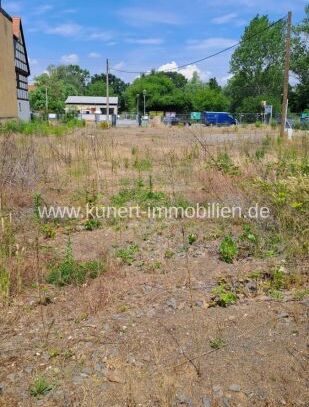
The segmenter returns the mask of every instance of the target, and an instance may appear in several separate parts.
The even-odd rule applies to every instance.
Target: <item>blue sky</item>
[[[22,17],[33,77],[43,72],[49,64],[76,63],[94,73],[103,72],[106,57],[110,59],[111,66],[122,70],[137,71],[146,71],[153,68],[171,68],[200,58],[236,43],[239,39],[247,23],[257,14],[268,14],[271,20],[276,20],[285,15],[288,10],[292,10],[294,23],[300,21],[304,15],[304,7],[309,0],[149,0],[40,0],[2,0],[2,7],[12,15],[18,15]],[[196,69],[204,80],[215,75],[221,83],[225,82],[229,74],[229,52],[182,71],[189,78]],[[116,74],[127,81],[133,80],[136,75]]]

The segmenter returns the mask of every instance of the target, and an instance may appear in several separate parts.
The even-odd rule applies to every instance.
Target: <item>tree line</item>
[[[282,96],[286,30],[286,21],[282,20],[273,25],[267,16],[257,15],[245,29],[239,45],[235,50],[230,61],[230,70],[231,78],[225,86],[220,86],[216,78],[212,78],[204,83],[195,71],[191,80],[187,80],[180,72],[153,72],[141,76],[129,84],[112,74],[109,75],[110,87],[110,95],[119,97],[121,111],[136,112],[137,106],[137,95],[142,96],[143,91],[147,90],[147,111],[174,111],[178,113],[187,113],[191,111],[202,111],[206,110],[240,112],[260,112],[262,100],[272,104],[275,112],[280,113],[280,108]],[[30,100],[33,111],[43,111],[45,107],[47,89],[49,100],[49,111],[60,113],[64,111],[66,97],[74,95],[101,96],[106,95],[106,74],[96,74],[91,76],[89,71],[77,65],[48,66],[46,73],[36,77],[34,90],[30,94]],[[309,108],[309,4],[305,9],[305,17],[302,22],[293,27],[291,59],[291,71],[293,79],[293,86],[290,85],[289,98],[289,109],[293,112],[302,112]]]

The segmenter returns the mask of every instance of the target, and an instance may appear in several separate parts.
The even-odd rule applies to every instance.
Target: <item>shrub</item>
[[[105,266],[102,262],[98,261],[79,262],[75,261],[73,256],[72,249],[70,241],[68,242],[64,259],[58,264],[52,267],[51,271],[47,278],[47,283],[59,286],[63,286],[72,284],[79,285],[84,283],[88,277],[91,278],[95,278],[105,271]]]
[[[198,238],[197,234],[191,233],[190,235],[189,233],[188,240],[189,245],[193,245],[197,240]]]
[[[219,338],[215,338],[210,341],[210,346],[212,349],[216,349],[216,350],[220,349],[225,346],[225,342],[222,338],[218,337]]]
[[[225,153],[219,153],[216,160],[215,161],[215,167],[221,172],[231,175],[239,175],[239,170],[238,166],[235,165],[230,157],[227,152],[223,152]]]
[[[100,123],[100,128],[104,130],[109,129],[109,127],[110,127],[108,122],[106,121],[104,121]]]
[[[233,304],[237,302],[237,295],[233,292],[223,283],[221,283],[212,289],[212,293],[214,296],[212,299],[213,303],[220,306],[225,307],[226,307]]]
[[[40,377],[36,378],[33,385],[30,389],[30,395],[34,397],[37,397],[45,395],[52,390],[53,387],[48,383],[44,377]]]
[[[231,237],[233,236],[227,235],[229,236],[225,236],[221,243],[219,248],[220,258],[227,263],[233,263],[234,260],[238,253],[238,249],[237,244],[233,238]]]
[[[89,219],[85,222],[84,226],[86,230],[91,231],[95,230],[96,229],[100,228],[101,224],[101,222],[97,219]]]
[[[44,238],[47,239],[54,239],[56,235],[56,230],[54,226],[55,225],[49,224],[45,224],[41,226],[41,232]]]
[[[139,160],[138,157],[134,162],[134,168],[138,170],[139,171],[147,171],[151,170],[152,166],[152,164],[150,160],[148,159],[143,159]]]
[[[169,200],[164,192],[157,191],[153,191],[151,184],[148,188],[145,187],[143,182],[140,179],[133,188],[125,188],[111,198],[112,205],[119,207],[123,206],[127,204],[137,204],[145,208],[146,207],[164,206],[168,204]]]
[[[132,265],[135,259],[135,256],[139,250],[139,248],[136,244],[132,244],[128,246],[123,248],[119,248],[116,252],[116,256],[122,260],[122,262],[128,265]]]

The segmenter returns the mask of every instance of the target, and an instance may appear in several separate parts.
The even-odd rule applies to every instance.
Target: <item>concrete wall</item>
[[[23,100],[18,100],[18,116],[20,120],[28,122],[31,118],[30,105],[29,101]]]
[[[18,118],[17,103],[15,65],[13,42],[12,22],[0,12],[0,120],[3,119]]]

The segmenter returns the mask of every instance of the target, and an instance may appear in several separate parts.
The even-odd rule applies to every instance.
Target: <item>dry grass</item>
[[[43,375],[54,388],[44,399],[44,406],[182,406],[191,399],[192,406],[200,406],[204,396],[212,400],[212,406],[222,406],[223,400],[213,388],[219,385],[232,406],[301,406],[304,399],[305,378],[303,364],[305,330],[303,301],[306,297],[306,264],[308,258],[308,135],[299,132],[292,142],[278,142],[276,130],[251,128],[227,129],[100,129],[86,127],[62,136],[1,135],[0,148],[1,219],[0,248],[1,334],[5,340],[0,350],[3,367],[0,382],[4,382],[4,395],[0,397],[0,406],[15,406],[22,400],[23,406],[37,405],[37,401],[29,394],[29,388],[37,376]],[[248,221],[244,219],[214,220],[183,219],[159,220],[140,219],[103,220],[97,229],[85,231],[85,220],[40,221],[35,214],[38,204],[83,206],[87,203],[108,205],[121,190],[135,190],[142,179],[144,191],[160,192],[167,202],[187,202],[191,204],[213,202],[247,208],[256,202],[270,207],[272,215],[268,221]],[[106,273],[81,285],[58,288],[45,283],[52,264],[63,260],[69,236],[75,260],[82,262],[104,259]],[[233,234],[239,246],[239,255],[231,265],[220,261],[218,248],[223,237]],[[221,282],[238,297],[238,303],[227,308],[212,307],[213,289]],[[131,245],[138,247],[130,262],[120,261],[116,252]],[[276,316],[283,310],[289,314],[289,324],[284,324]],[[222,338],[224,346],[214,350],[209,344],[216,338]],[[233,393],[227,387],[235,382],[241,384],[241,391]],[[245,284],[257,281],[257,289],[252,294]],[[274,283],[273,271],[280,271]],[[17,372],[16,377],[7,378],[12,372]]]

